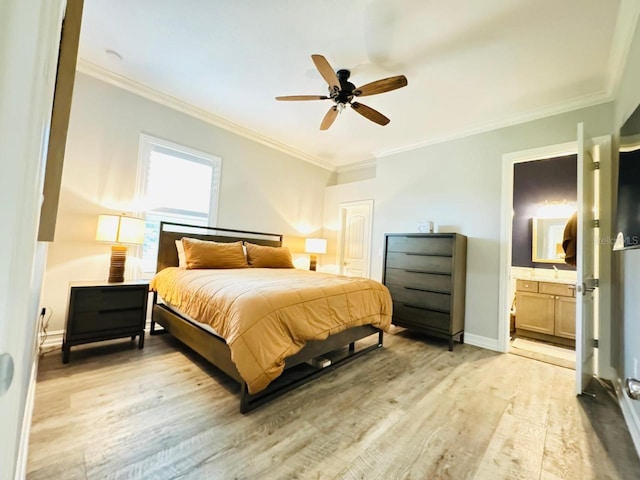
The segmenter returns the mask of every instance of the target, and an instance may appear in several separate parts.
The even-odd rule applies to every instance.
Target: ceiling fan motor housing
[[[352,92],[356,89],[355,85],[348,81],[350,75],[350,71],[345,69],[341,69],[336,72],[336,75],[340,83],[340,87],[341,87],[339,92],[331,92],[331,87],[330,89],[331,97],[336,103],[341,104],[345,104],[350,103],[354,96]]]

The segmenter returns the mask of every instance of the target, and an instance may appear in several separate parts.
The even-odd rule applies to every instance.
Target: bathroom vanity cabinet
[[[575,285],[570,283],[522,279],[517,279],[516,284],[516,334],[573,346],[575,342]]]

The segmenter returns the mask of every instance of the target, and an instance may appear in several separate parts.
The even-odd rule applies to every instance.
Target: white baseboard
[[[21,480],[26,478],[29,440],[32,417],[35,399],[38,364],[38,357],[34,355],[34,359],[27,394],[24,413],[22,423],[20,442],[18,448],[18,454],[15,475],[15,480]]]
[[[495,339],[472,334],[465,332],[464,335],[464,343],[487,349],[495,351],[502,351],[499,347],[499,343],[498,339]]]
[[[64,330],[55,331],[47,332],[47,338],[41,346],[42,349],[47,349],[53,347],[62,347],[63,340],[64,334]],[[42,338],[40,335],[40,342]]]
[[[614,383],[615,389],[619,404],[621,409],[627,426],[639,457],[640,455],[640,418],[633,403],[635,401],[628,397],[625,391],[622,379],[618,378]]]
[[[41,346],[41,350],[49,350],[53,348],[62,348],[63,341],[64,337],[64,330],[53,331],[47,332],[47,338]],[[150,332],[150,320],[147,320],[145,328],[146,332]],[[42,334],[40,340],[40,342],[42,338]]]

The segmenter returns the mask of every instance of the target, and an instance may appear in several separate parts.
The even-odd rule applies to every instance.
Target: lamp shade
[[[144,235],[145,223],[142,219],[120,215],[100,215],[98,221],[96,236],[96,240],[106,242],[132,244],[143,244],[144,240]]]
[[[308,253],[321,254],[325,254],[327,250],[327,240],[319,238],[306,238],[305,241],[305,252]]]

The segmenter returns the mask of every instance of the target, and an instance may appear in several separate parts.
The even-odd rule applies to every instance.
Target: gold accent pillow
[[[202,240],[186,237],[182,237],[182,243],[184,248],[186,264],[186,269],[214,269],[237,268],[245,268],[249,266],[243,250],[241,241],[226,243],[222,243]]]
[[[295,268],[290,251],[287,247],[278,247],[262,246],[246,242],[245,243],[249,264],[251,267],[260,268]]]

